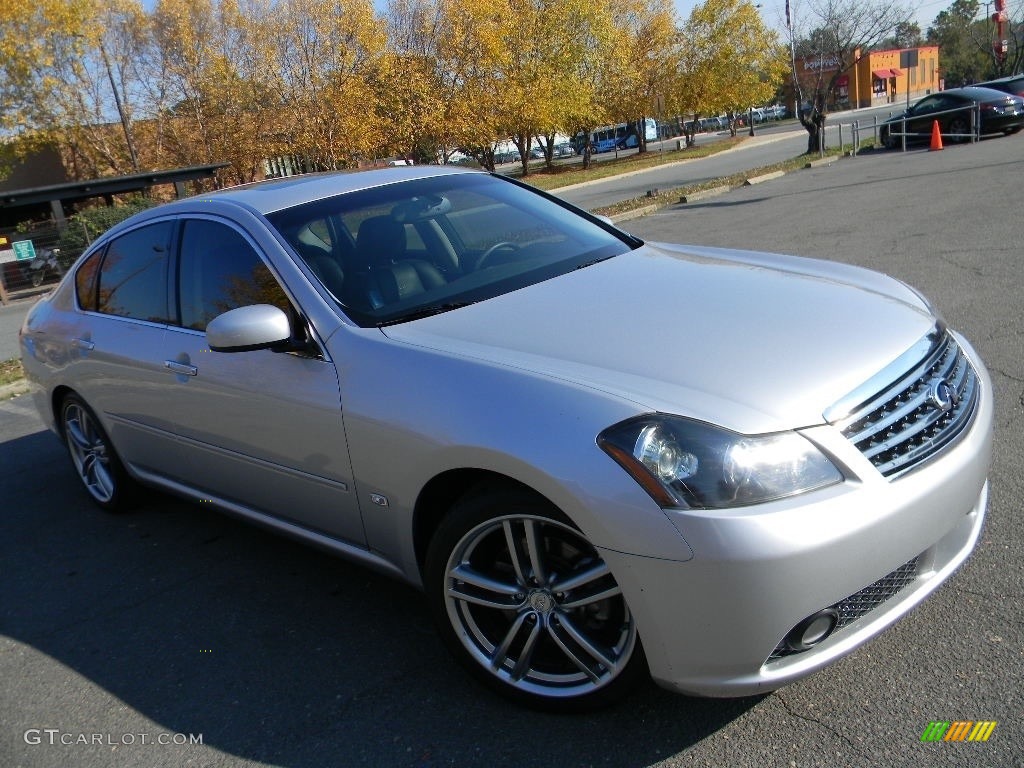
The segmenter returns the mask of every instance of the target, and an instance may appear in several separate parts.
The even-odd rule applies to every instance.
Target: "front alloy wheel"
[[[428,553],[427,579],[433,613],[446,643],[464,665],[490,687],[522,703],[547,709],[584,710],[609,704],[632,688],[644,676],[645,666],[634,620],[616,581],[595,547],[553,507],[531,494],[506,488],[473,496],[457,505],[438,531]]]
[[[965,143],[970,141],[970,126],[968,120],[962,117],[954,117],[949,124],[949,133],[953,134],[952,142],[959,143]]]

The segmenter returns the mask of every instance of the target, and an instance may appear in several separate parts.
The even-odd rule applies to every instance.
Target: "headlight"
[[[762,503],[817,489],[842,481],[842,474],[811,442],[794,431],[758,436],[746,436],[680,417],[657,414],[629,420],[608,428],[598,436],[598,444],[618,463],[663,507],[709,508],[717,509]]]

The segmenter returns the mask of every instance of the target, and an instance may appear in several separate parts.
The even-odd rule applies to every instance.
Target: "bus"
[[[590,132],[589,137],[594,152],[602,152],[634,147],[638,145],[638,134],[642,123],[645,141],[657,140],[658,136],[657,125],[654,118],[646,118],[641,121],[637,121],[602,127]],[[582,153],[588,134],[579,131],[573,138],[572,143],[577,152]]]

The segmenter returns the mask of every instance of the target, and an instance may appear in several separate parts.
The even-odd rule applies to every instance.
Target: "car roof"
[[[990,88],[984,87],[980,85],[969,86],[941,91],[940,94],[948,94],[976,101],[1003,100],[1011,95],[1005,92]]]
[[[981,87],[986,87],[990,84],[997,83],[1001,84],[1006,83],[1015,82],[1013,81],[1024,79],[1024,73],[1017,73],[1019,74],[1005,76],[977,83],[974,85]]]
[[[164,213],[170,212],[168,208],[177,207],[194,209],[196,202],[214,202],[235,203],[254,210],[264,215],[328,197],[409,180],[447,175],[476,174],[484,172],[459,166],[422,166],[397,166],[359,171],[341,171],[313,173],[249,183],[183,199],[161,207]]]

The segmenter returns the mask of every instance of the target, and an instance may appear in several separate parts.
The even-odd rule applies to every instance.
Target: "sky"
[[[914,17],[924,35],[938,13],[949,8],[954,0],[917,0],[910,3],[914,11]],[[763,19],[768,26],[781,32],[785,31],[785,0],[752,0],[759,6]],[[679,19],[684,21],[688,18],[694,7],[705,0],[675,0],[675,6]],[[157,0],[142,0],[144,7],[150,10],[155,6]],[[382,10],[386,7],[386,0],[374,0],[375,7]],[[798,14],[800,0],[791,0],[794,9]],[[1024,0],[1009,0],[1008,8]],[[981,0],[981,5],[985,6],[985,1]]]
[[[913,11],[913,17],[919,26],[923,36],[939,13],[952,5],[953,0],[918,0],[909,4]],[[760,11],[766,25],[781,32],[785,30],[785,0],[753,0],[755,4],[760,5]],[[688,18],[694,7],[704,0],[675,0],[675,5],[678,15],[681,20]],[[794,12],[799,13],[800,0],[792,0]],[[985,2],[981,0],[980,5],[984,8]],[[1010,1],[1008,5],[1014,4]]]

